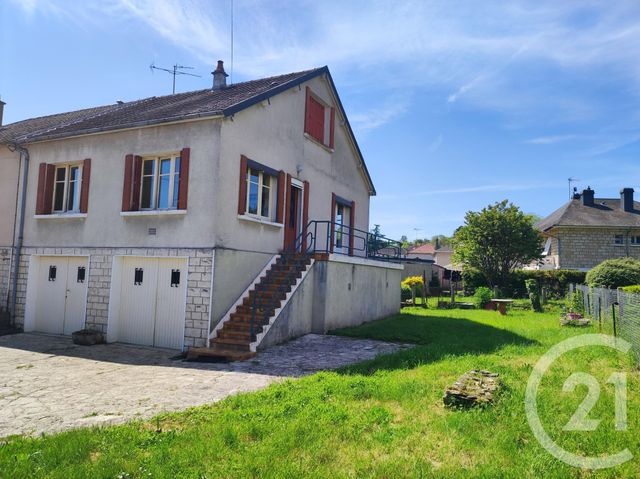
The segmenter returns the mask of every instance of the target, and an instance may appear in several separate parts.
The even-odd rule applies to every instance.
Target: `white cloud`
[[[523,142],[527,144],[544,145],[553,144],[570,140],[577,138],[577,135],[567,134],[569,135],[559,135],[540,137],[530,139]]]
[[[350,121],[356,133],[364,133],[382,126],[392,121],[406,112],[410,103],[409,95],[394,95],[386,100],[383,104],[363,112],[356,112],[349,115]]]

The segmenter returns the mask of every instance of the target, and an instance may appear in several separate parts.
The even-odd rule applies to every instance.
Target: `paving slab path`
[[[162,412],[174,411],[218,401],[232,394],[257,390],[284,378],[304,376],[322,370],[334,369],[400,350],[410,346],[377,341],[311,334],[261,352],[251,360],[233,363],[194,363],[175,359],[176,351],[119,344],[100,345],[88,347],[74,345],[69,338],[36,334],[16,334],[0,337],[0,437],[17,434],[33,435],[89,426],[120,423],[139,418],[148,418]]]

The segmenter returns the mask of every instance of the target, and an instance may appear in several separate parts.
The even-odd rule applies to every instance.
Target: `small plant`
[[[401,285],[401,301],[406,301],[412,299],[412,296],[411,289],[408,285],[402,284]]]
[[[408,287],[410,292],[410,298],[415,302],[416,296],[421,296],[423,291],[423,280],[422,276],[411,276],[404,279],[401,283],[401,288]]]
[[[493,299],[493,292],[490,288],[486,287],[478,287],[475,292],[473,296],[473,301],[477,308],[482,309]]]
[[[570,293],[567,298],[567,308],[569,312],[573,313],[577,313],[581,315],[584,314],[584,295],[581,290],[577,290],[572,293]]]
[[[543,312],[541,294],[540,289],[538,283],[535,279],[525,279],[525,284],[531,305],[532,310],[535,312]]]

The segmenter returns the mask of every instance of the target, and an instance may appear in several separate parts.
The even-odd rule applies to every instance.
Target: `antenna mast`
[[[230,65],[231,63],[230,76],[230,83],[233,84],[233,70],[234,48],[234,4],[233,0],[230,0],[231,4],[231,16],[230,14],[231,20],[231,60]]]
[[[164,71],[170,73],[173,77],[173,84],[172,93],[175,94],[176,79],[176,75],[186,75],[196,77],[202,77],[199,75],[190,73],[181,71],[181,70],[186,69],[194,69],[194,67],[184,66],[175,64],[172,69],[169,69],[155,66],[155,64],[151,62],[150,69],[151,71],[158,70]]]
[[[568,178],[569,192],[569,199],[572,199],[573,197],[572,183],[579,181],[581,180],[571,177]]]

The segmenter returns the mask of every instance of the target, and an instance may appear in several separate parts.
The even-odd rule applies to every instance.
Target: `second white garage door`
[[[183,344],[186,297],[187,267],[187,259],[138,257],[126,257],[122,265],[118,339],[122,342],[175,349],[182,349]]]

